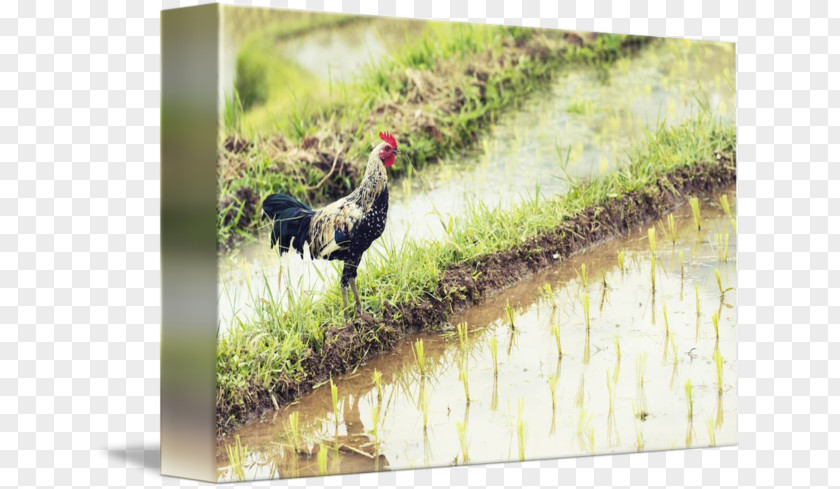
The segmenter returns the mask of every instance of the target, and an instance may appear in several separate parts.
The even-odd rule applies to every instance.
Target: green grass
[[[254,236],[260,225],[256,205],[271,193],[282,192],[315,204],[348,193],[356,184],[371,145],[380,129],[393,131],[404,154],[388,172],[391,177],[404,176],[412,166],[420,168],[473,144],[477,134],[503,110],[518,103],[525,95],[545,85],[558,69],[570,63],[606,63],[646,40],[623,35],[603,34],[579,47],[564,42],[564,31],[523,29],[518,27],[436,22],[427,24],[422,33],[394,50],[389,57],[371,64],[354,80],[330,85],[328,91],[294,63],[277,62],[271,38],[264,35],[248,38],[237,60],[237,87],[225,105],[218,177],[219,203],[216,239],[221,245]],[[245,136],[252,145],[244,150],[231,152],[224,149],[226,140]],[[304,149],[303,141],[317,141],[317,152]],[[330,164],[340,154],[342,164],[336,172]],[[312,162],[317,158],[326,158],[321,166]]]
[[[519,247],[525,239],[556,230],[561,224],[587,210],[612,204],[632,192],[644,192],[661,179],[683,168],[690,168],[698,162],[714,162],[716,153],[734,156],[735,126],[703,114],[679,126],[655,130],[629,154],[627,163],[614,172],[575,186],[566,194],[550,199],[527,198],[518,205],[505,210],[476,203],[470,206],[465,216],[455,223],[446,241],[419,242],[408,239],[398,243],[385,241],[382,251],[371,251],[366,256],[357,281],[367,310],[375,316],[380,315],[386,303],[397,304],[420,304],[437,290],[444,273],[454,266],[476,263],[483,256]],[[236,422],[237,413],[247,413],[272,393],[309,381],[312,374],[304,368],[308,359],[319,356],[329,331],[345,325],[338,281],[333,279],[320,299],[298,294],[290,288],[282,297],[252,297],[257,312],[246,321],[241,319],[219,339],[217,347],[217,410],[221,427]]]

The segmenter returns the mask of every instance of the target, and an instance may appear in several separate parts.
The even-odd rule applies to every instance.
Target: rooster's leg
[[[347,297],[347,287],[343,285],[342,285],[341,289],[343,304],[343,308],[346,321],[347,320],[349,320],[348,306]]]
[[[372,318],[369,314],[365,313],[362,307],[359,294],[355,282],[355,278],[350,278],[349,283],[355,297],[356,307],[357,314],[365,321],[367,322],[372,320]]]

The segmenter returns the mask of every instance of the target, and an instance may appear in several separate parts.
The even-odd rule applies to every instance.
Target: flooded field
[[[368,251],[369,256],[381,252],[383,241],[400,242],[405,239],[439,239],[450,220],[464,215],[470,203],[480,202],[492,206],[508,206],[537,191],[543,196],[563,193],[569,177],[589,177],[613,170],[641,131],[666,120],[669,125],[676,125],[704,105],[725,118],[734,119],[735,96],[731,73],[726,68],[734,65],[734,46],[725,44],[686,42],[653,43],[633,57],[622,59],[607,68],[579,68],[559,75],[549,89],[535,93],[517,109],[508,112],[478,142],[475,153],[434,165],[413,177],[390,183],[391,202],[385,236]],[[246,318],[251,312],[251,304],[267,296],[282,298],[287,287],[316,294],[337,279],[340,264],[303,260],[295,255],[284,255],[282,265],[265,236],[257,242],[249,243],[220,258],[219,314],[220,330],[224,332],[235,318]],[[278,287],[278,273],[281,269],[283,287]]]
[[[698,210],[686,205],[635,232],[587,250],[452,318],[447,332],[424,334],[368,361],[353,372],[334,379],[335,391],[326,383],[294,403],[234,430],[221,441],[216,452],[220,480],[290,477],[487,462],[733,444],[736,440],[736,277],[735,192],[733,187],[699,200]]]

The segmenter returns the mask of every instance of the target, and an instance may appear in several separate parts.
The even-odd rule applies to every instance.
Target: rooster
[[[387,132],[380,132],[379,136],[382,141],[370,152],[364,176],[358,187],[349,195],[318,210],[314,210],[306,204],[285,194],[274,194],[266,198],[263,203],[264,216],[273,222],[270,246],[278,245],[280,255],[293,249],[303,257],[304,245],[308,244],[310,254],[314,259],[339,260],[344,263],[340,283],[345,317],[348,317],[347,288],[351,288],[355,299],[356,311],[364,318],[368,316],[364,313],[355,280],[363,254],[384,231],[389,203],[386,169],[391,167],[400,151],[393,136]]]

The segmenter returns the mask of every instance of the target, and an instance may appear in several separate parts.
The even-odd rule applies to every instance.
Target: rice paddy
[[[282,476],[322,474],[321,446],[330,446],[328,473],[352,472],[505,460],[732,444],[736,435],[735,310],[719,293],[715,271],[726,289],[735,285],[735,264],[718,262],[714,232],[730,222],[717,206],[704,205],[704,232],[697,233],[689,204],[674,210],[677,238],[674,249],[658,249],[656,300],[667,304],[668,334],[650,324],[649,316],[663,314],[663,306],[653,307],[646,264],[651,252],[647,232],[637,232],[593,248],[502,292],[498,299],[469,309],[451,318],[456,327],[451,336],[429,333],[369,360],[365,366],[336,378],[339,400],[333,403],[330,383],[302,397],[300,401],[235,430],[218,451],[220,480],[238,480],[237,467],[246,467],[245,479],[274,472]],[[599,282],[582,289],[580,267],[584,262],[588,273],[603,276],[611,288],[603,310],[593,309],[587,334],[580,295],[602,287]],[[681,280],[694,287],[707,319],[719,313],[717,335],[711,326],[695,333],[696,300],[678,298]],[[511,336],[507,304],[515,304],[516,342],[505,362],[499,363],[492,347]],[[562,321],[565,350],[560,361],[552,329]],[[648,353],[658,345],[666,352],[667,362],[649,361]],[[619,375],[623,357],[629,354],[636,374]],[[227,451],[238,443],[248,448],[241,463]],[[556,309],[546,308],[545,284],[550,284]],[[423,345],[424,372],[414,357],[418,343]],[[584,347],[588,337],[593,349],[588,365],[584,364]],[[620,249],[626,254],[623,274],[614,259]],[[471,398],[467,406],[462,371],[468,375]],[[334,429],[336,405],[343,405],[338,431]],[[382,398],[371,378],[380,371]],[[685,254],[684,277],[679,272],[679,250]],[[693,420],[704,420],[706,430],[695,431]],[[291,413],[299,413],[299,422],[289,423]],[[275,445],[276,438],[299,441]]]

